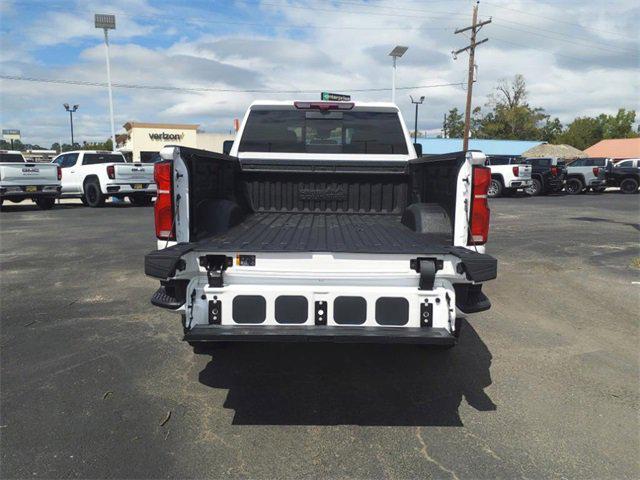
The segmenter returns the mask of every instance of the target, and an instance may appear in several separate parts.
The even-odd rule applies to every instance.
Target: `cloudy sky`
[[[98,83],[106,82],[105,54],[102,31],[93,27],[93,13],[112,13],[117,15],[117,29],[111,35],[111,59],[113,83],[174,88],[170,90],[119,87],[114,89],[116,131],[127,121],[198,123],[207,132],[227,132],[253,99],[318,99],[320,90],[350,93],[356,100],[390,100],[391,60],[387,55],[394,45],[406,45],[410,48],[398,64],[397,86],[421,88],[397,91],[397,101],[409,123],[414,121],[409,95],[427,96],[420,113],[419,128],[435,134],[441,126],[443,114],[451,107],[464,108],[466,90],[458,84],[466,81],[467,57],[464,53],[455,61],[450,52],[468,44],[464,34],[454,35],[454,29],[470,24],[473,2],[468,0],[264,0],[184,0],[162,1],[140,0],[0,0],[0,76]],[[521,72],[528,82],[531,103],[566,122],[577,116],[616,112],[619,107],[640,110],[639,36],[640,4],[635,0],[606,1],[586,0],[493,0],[480,3],[480,19],[492,18],[492,23],[481,30],[481,37],[490,37],[477,51],[478,72],[473,104],[482,105],[498,80]],[[109,136],[107,92],[105,87],[22,81],[0,78],[0,126],[21,129],[23,141],[47,146],[56,141],[69,142],[68,117],[61,104],[80,104],[74,123],[77,140],[102,141]],[[307,93],[282,93],[288,89]]]

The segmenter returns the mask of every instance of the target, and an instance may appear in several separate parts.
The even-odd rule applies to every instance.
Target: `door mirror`
[[[225,140],[223,143],[223,153],[229,155],[231,151],[233,144],[234,141],[232,140]]]
[[[414,147],[417,157],[421,157],[422,155],[422,145],[419,143],[414,143]]]

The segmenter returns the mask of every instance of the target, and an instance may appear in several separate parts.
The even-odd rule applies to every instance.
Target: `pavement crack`
[[[416,429],[416,437],[421,446],[420,453],[426,460],[435,465],[441,470],[446,473],[450,474],[454,480],[460,480],[456,473],[443,465],[431,456],[428,451],[427,445],[422,436],[422,428],[418,426]]]

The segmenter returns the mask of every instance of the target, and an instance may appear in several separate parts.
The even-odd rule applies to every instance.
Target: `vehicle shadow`
[[[603,218],[595,217],[574,217],[570,220],[575,220],[596,223],[605,223],[622,225],[631,227],[640,232],[640,224],[631,222],[622,222]]]
[[[224,407],[235,410],[234,425],[336,425],[353,424],[367,426],[463,426],[458,411],[463,396],[469,405],[480,411],[491,411],[498,408],[483,390],[491,384],[490,368],[492,355],[468,322],[464,322],[459,344],[448,352],[411,345],[333,344],[306,343],[286,344],[252,343],[231,345],[211,352],[212,358],[198,377],[202,384],[215,388],[229,389]]]
[[[24,202],[17,203],[5,202],[0,208],[1,212],[23,212],[40,211],[39,207],[35,204],[30,202]],[[81,208],[91,208],[84,205],[79,201],[76,203],[56,203],[54,207],[48,211],[63,210],[69,210]],[[111,202],[106,202],[102,208],[107,208],[105,209],[114,208],[118,209],[125,208],[143,208],[145,207],[135,206],[126,201],[117,203]]]

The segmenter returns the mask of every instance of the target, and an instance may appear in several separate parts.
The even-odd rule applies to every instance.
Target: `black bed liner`
[[[447,253],[452,242],[450,235],[426,234],[417,233],[402,224],[399,216],[389,215],[361,214],[297,213],[262,212],[251,214],[238,225],[222,234],[197,242],[194,251],[254,252],[321,252],[395,254]]]

